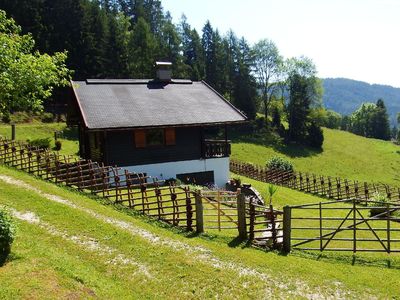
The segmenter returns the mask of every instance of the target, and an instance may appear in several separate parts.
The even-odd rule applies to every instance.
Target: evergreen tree
[[[131,50],[129,54],[129,71],[130,77],[135,78],[154,78],[154,65],[157,49],[157,44],[155,38],[151,32],[150,27],[147,23],[143,18],[139,18],[139,19],[133,30],[129,43],[129,47]]]
[[[290,96],[287,111],[288,109],[288,118],[289,128],[288,137],[290,141],[304,142],[307,135],[307,128],[308,116],[310,112],[310,108],[311,100],[309,93],[309,84],[306,77],[302,76],[296,73],[290,75],[289,82],[289,88]]]
[[[252,58],[251,53],[251,49],[243,37],[239,42],[238,48],[237,63],[237,68],[238,68],[236,76],[234,83],[234,102],[236,106],[244,112],[249,119],[254,119],[256,115],[256,99],[257,95],[256,84],[255,80],[251,73]]]
[[[378,139],[389,140],[390,140],[390,126],[389,119],[385,105],[383,100],[379,99],[376,104],[376,109],[371,119],[371,136]]]

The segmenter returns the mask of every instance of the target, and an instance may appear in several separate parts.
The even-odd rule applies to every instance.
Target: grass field
[[[23,141],[46,138],[50,138],[52,140],[51,147],[54,147],[54,132],[57,131],[62,132],[63,137],[59,138],[62,144],[62,149],[58,152],[63,155],[72,155],[76,156],[79,148],[79,144],[77,138],[77,132],[68,128],[65,123],[34,123],[30,124],[16,124],[16,140]],[[11,139],[11,125],[0,125],[0,136]]]
[[[190,298],[194,299],[215,298],[229,299],[236,298],[260,299],[265,298],[400,298],[398,287],[400,283],[400,262],[397,256],[357,254],[356,258],[346,254],[325,254],[321,255],[298,251],[286,256],[273,252],[266,252],[250,248],[232,238],[206,234],[199,236],[182,232],[163,224],[135,214],[130,215],[123,209],[116,210],[112,205],[101,205],[98,200],[35,178],[24,173],[0,166],[0,205],[5,205],[13,210],[18,226],[18,232],[10,260],[0,268],[0,299],[96,298],[119,299],[161,298],[174,299]],[[274,202],[278,205],[317,202],[322,199],[280,187]],[[243,177],[264,193],[266,185]]]
[[[322,151],[317,151],[310,148],[292,145],[286,146],[264,143],[258,139],[247,137],[243,137],[234,139],[232,145],[232,158],[238,160],[261,165],[265,165],[266,161],[273,156],[280,156],[293,161],[296,171],[309,172],[317,174],[335,176],[362,181],[375,182],[382,182],[396,186],[400,186],[400,146],[394,144],[389,142],[361,137],[344,131],[334,130],[324,128],[324,136],[325,138]]]

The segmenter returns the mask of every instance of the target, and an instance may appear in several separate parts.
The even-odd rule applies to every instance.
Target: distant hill
[[[369,84],[364,82],[343,78],[329,78],[323,79],[324,93],[323,101],[326,107],[342,114],[350,114],[360,106],[364,102],[371,102],[375,103],[380,97],[384,100],[389,113],[392,125],[396,124],[396,115],[400,110],[400,88],[396,88],[387,85]]]

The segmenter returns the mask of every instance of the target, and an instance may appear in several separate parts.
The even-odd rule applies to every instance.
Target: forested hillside
[[[374,103],[380,98],[384,100],[390,117],[391,122],[394,126],[396,119],[396,115],[400,110],[400,88],[395,88],[387,85],[369,84],[365,82],[342,78],[328,78],[323,80],[324,93],[323,100],[326,107],[342,114],[350,114],[356,110],[364,102],[372,102]]]

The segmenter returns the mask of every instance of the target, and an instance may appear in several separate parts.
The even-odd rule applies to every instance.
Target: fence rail
[[[264,167],[242,162],[230,160],[230,170],[234,173],[248,177],[259,181],[277,184],[293,189],[315,194],[337,200],[354,199],[361,201],[367,201],[371,199],[375,191],[386,195],[389,200],[393,202],[400,201],[400,188],[392,187],[388,185],[380,183],[372,183],[362,182],[334,177],[326,176],[300,172],[288,172],[277,170],[271,170]]]

